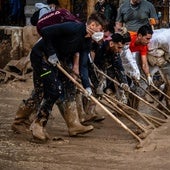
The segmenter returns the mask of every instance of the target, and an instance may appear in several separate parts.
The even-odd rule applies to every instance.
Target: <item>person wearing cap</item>
[[[52,11],[56,11],[55,10],[60,8],[60,4],[58,0],[47,0],[46,3],[48,4],[40,3],[35,3],[35,7],[36,9],[40,9],[39,15],[39,19],[45,14],[46,14]]]
[[[40,38],[35,44],[31,51],[31,55],[33,55],[32,64],[35,62],[36,63],[37,63],[33,70],[33,80],[34,88],[28,98],[23,100],[19,105],[19,106],[16,112],[14,120],[11,126],[11,129],[15,132],[20,133],[24,133],[29,131],[29,126],[32,121],[33,120],[29,118],[34,116],[41,102],[43,95],[43,85],[42,80],[39,75],[39,73],[41,69],[41,64],[45,63],[43,60],[44,53],[42,53],[41,42],[42,42],[42,38]],[[71,14],[68,10],[64,9],[57,8],[57,10],[53,11],[49,8],[50,10],[45,12],[49,12],[40,18],[40,23],[37,24],[38,30],[43,27],[58,23],[69,21],[69,15],[71,19],[75,18],[76,20],[76,17]],[[58,0],[47,0],[47,4],[57,7],[59,6],[59,4]],[[58,11],[61,10],[63,11],[60,13],[58,12],[59,16],[58,14],[55,19],[54,16],[51,23],[51,18],[47,18],[48,14],[53,13],[51,12],[55,13],[55,11]],[[44,17],[46,19],[41,22]],[[40,6],[42,4],[39,4],[39,8]]]
[[[42,57],[47,54],[46,51],[46,47],[43,39],[40,39],[33,48],[31,54],[31,61],[33,68],[33,74],[34,82],[35,90],[32,96],[27,100],[21,103],[15,117],[15,119],[12,125],[12,129],[15,131],[20,131],[19,128],[24,129],[24,126],[26,126],[25,130],[30,125],[25,123],[29,121],[30,112],[31,113],[36,110],[38,110],[34,108],[37,108],[42,100],[42,96],[43,97],[45,93],[52,98],[55,97],[52,95],[59,95],[55,93],[59,93],[64,89],[60,89],[60,81],[59,77],[55,77],[59,74],[55,74],[55,67],[54,67],[45,61],[41,60],[45,57]],[[86,133],[92,130],[93,130],[93,126],[89,125],[90,126],[84,126],[80,123],[77,115],[77,111],[75,109],[75,105],[68,100],[68,102],[60,102],[60,109],[66,122],[68,127],[68,131],[70,136],[77,136],[75,135]],[[91,25],[87,28],[89,38],[85,39],[88,43],[90,37],[94,33],[100,29],[102,30],[104,26],[105,22],[105,18],[99,15],[94,15],[94,18],[92,17],[87,25]],[[70,22],[67,24],[71,26],[71,30],[70,29],[70,27],[64,27],[67,28],[69,32],[70,31],[72,31],[73,35],[74,36],[75,32],[77,34],[77,29],[80,27],[84,28],[81,33],[86,35],[86,29],[85,25],[79,22],[79,23],[74,22]],[[47,138],[45,131],[40,128],[38,132],[36,131],[37,132],[35,136],[37,136],[41,139],[43,140]],[[41,71],[44,71],[48,69],[52,69],[49,74],[41,74]],[[72,99],[74,99],[73,90],[70,90],[69,94]],[[57,84],[57,82],[55,82],[48,84],[53,78],[59,80]],[[69,88],[70,89],[74,86],[68,81],[64,81],[68,84]],[[74,41],[81,41],[81,36],[83,40],[83,38],[81,34],[79,40],[76,35],[76,40]],[[43,101],[42,107],[46,107],[46,100],[45,102]],[[35,135],[35,126],[32,126],[31,130],[33,130]],[[77,27],[74,33],[74,25],[77,25],[78,28]],[[46,110],[44,111],[48,114],[51,110]],[[72,57],[70,53],[66,57]],[[59,46],[55,47],[60,49],[60,44]],[[69,89],[65,88],[64,90],[66,91]],[[77,51],[76,45],[78,44],[74,44]],[[43,88],[44,89],[48,90],[44,92]],[[41,82],[45,82],[45,86],[44,88],[44,83]],[[71,59],[67,59],[67,61],[72,59],[70,58]],[[46,77],[48,80],[45,81]],[[72,37],[72,34],[69,35]],[[40,68],[44,68],[44,70],[42,69]],[[41,123],[41,127],[43,128]],[[93,37],[95,37],[94,34]],[[64,48],[61,49],[64,50]],[[63,60],[65,60],[64,57]],[[36,77],[38,76],[39,78]],[[49,87],[52,86],[51,88]]]
[[[31,125],[30,128],[34,137],[38,138],[41,140],[46,140],[47,136],[46,137],[45,127],[48,121],[48,118],[51,112],[53,106],[55,102],[59,100],[62,105],[61,107],[59,106],[63,111],[65,118],[73,123],[75,116],[75,109],[74,90],[71,91],[72,97],[70,100],[63,100],[64,90],[63,85],[61,79],[64,76],[57,76],[58,72],[56,68],[57,63],[61,61],[69,61],[69,60],[73,61],[72,67],[80,63],[79,67],[80,69],[80,74],[83,86],[86,90],[86,95],[91,95],[92,92],[89,80],[87,61],[88,61],[88,56],[90,49],[89,45],[90,45],[92,39],[99,40],[103,38],[103,34],[99,37],[97,33],[103,31],[107,22],[103,15],[94,13],[90,15],[88,19],[86,24],[78,22],[67,22],[59,24],[55,24],[41,29],[42,41],[39,43],[40,47],[40,54],[45,51],[47,62],[46,67],[43,66],[40,74],[38,75],[42,78],[44,89],[43,93],[44,93],[43,99],[35,119]],[[36,69],[36,63],[32,62],[36,56],[38,62],[39,57],[36,53],[32,53],[31,58],[32,66]],[[83,134],[92,130],[93,130],[93,126],[84,127],[83,133],[80,129]],[[74,62],[72,56],[78,51],[80,55],[79,59],[79,63],[77,63],[78,59],[76,57]],[[74,136],[74,133],[70,134]],[[77,133],[75,131],[75,136]]]

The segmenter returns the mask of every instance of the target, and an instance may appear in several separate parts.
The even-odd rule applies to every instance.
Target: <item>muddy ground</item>
[[[118,125],[116,122],[106,115],[106,119],[101,123],[92,123],[95,128],[92,132],[78,137],[68,137],[67,128],[61,116],[58,112],[56,105],[48,123],[47,129],[52,139],[46,143],[39,143],[34,141],[31,135],[14,134],[10,127],[14,117],[17,108],[20,102],[23,98],[27,98],[32,88],[32,82],[31,78],[24,82],[18,81],[0,85],[0,170],[68,170],[124,170],[166,170],[170,169],[170,123],[168,122],[157,128],[147,137],[147,141],[144,147],[140,149],[135,149],[138,141]],[[142,106],[141,108],[148,112],[147,106]],[[119,118],[128,125],[127,121],[122,117]],[[97,109],[101,113],[106,114],[99,108]]]

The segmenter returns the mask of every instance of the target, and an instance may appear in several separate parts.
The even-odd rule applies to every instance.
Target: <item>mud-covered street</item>
[[[169,154],[170,156],[170,127],[169,122],[164,124],[152,132],[146,139],[146,143],[143,148],[137,150],[136,147],[138,141],[129,134],[113,120],[107,115],[105,120],[101,123],[93,123],[95,129],[91,132],[78,137],[68,137],[67,128],[62,117],[58,112],[57,107],[55,106],[47,126],[47,129],[52,139],[46,143],[39,143],[33,139],[30,134],[14,134],[10,127],[14,117],[17,108],[21,100],[29,95],[32,87],[32,81],[30,77],[26,82],[18,81],[0,85],[0,170],[45,170],[43,169],[51,170],[61,169],[66,170],[85,170],[87,169],[94,170],[98,169],[103,170],[114,170],[112,169],[121,170],[125,169],[132,170],[168,170],[170,166]],[[105,114],[99,107],[98,109],[101,113]],[[127,121],[123,118],[119,118],[124,122]]]

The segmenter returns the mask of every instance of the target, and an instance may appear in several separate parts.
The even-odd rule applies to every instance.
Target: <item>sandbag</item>
[[[157,66],[161,67],[167,63],[164,57],[165,56],[161,56],[159,57],[148,54],[147,58],[150,65],[153,66]]]

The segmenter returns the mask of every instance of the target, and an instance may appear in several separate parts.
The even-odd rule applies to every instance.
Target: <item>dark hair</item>
[[[58,0],[47,0],[47,4],[49,5],[50,4],[55,4],[56,6],[60,6],[60,4]]]
[[[103,14],[97,13],[92,13],[89,17],[87,21],[87,24],[89,24],[94,21],[94,22],[98,22],[103,28],[105,31],[108,25],[108,22],[106,18]]]
[[[109,41],[112,41],[116,43],[121,42],[123,43],[123,36],[122,35],[118,33],[113,33],[115,34],[112,34],[111,38],[113,38]]]
[[[123,44],[124,44],[131,41],[131,37],[129,32],[125,32],[127,33],[123,34]]]
[[[142,34],[140,35],[144,36],[148,34],[153,34],[153,31],[151,25],[147,24],[148,25],[144,25],[139,28],[137,34]]]
[[[105,32],[108,31],[112,33],[116,32],[115,31],[113,25],[113,23],[112,25],[109,21],[105,28]]]

